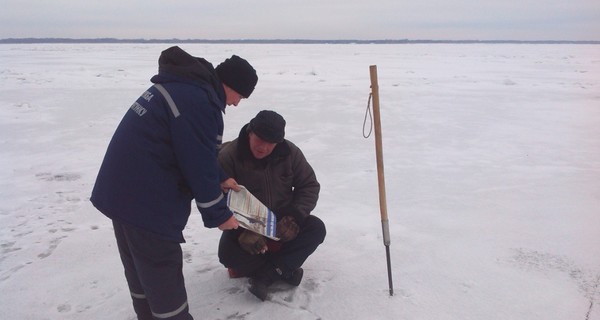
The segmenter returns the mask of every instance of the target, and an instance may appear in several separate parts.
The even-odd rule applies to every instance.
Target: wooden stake
[[[376,154],[378,177],[379,197],[381,220],[382,223],[383,239],[386,251],[387,266],[389,287],[389,292],[390,296],[393,296],[393,285],[391,268],[390,245],[389,221],[388,220],[384,172],[382,139],[380,113],[379,102],[379,92],[377,74],[377,65],[371,65],[370,70],[371,90],[373,105],[373,111],[376,147]]]

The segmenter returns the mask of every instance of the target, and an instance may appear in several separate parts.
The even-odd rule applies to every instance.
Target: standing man
[[[151,80],[154,84],[139,97],[128,110],[116,130],[109,145],[92,192],[91,201],[96,208],[112,220],[117,243],[136,314],[139,320],[154,319],[193,319],[189,312],[187,297],[182,270],[183,262],[180,243],[185,242],[182,232],[190,215],[193,198],[201,214],[205,227],[226,230],[238,228],[238,223],[227,206],[222,190],[239,188],[231,179],[227,180],[217,161],[217,151],[220,146],[224,127],[222,115],[227,104],[237,106],[241,99],[249,97],[258,81],[256,72],[247,61],[235,55],[215,67],[205,59],[192,56],[175,45],[162,52],[158,61],[159,71]]]
[[[286,122],[282,116],[273,111],[262,110],[241,130],[238,138],[224,145],[219,154],[219,161],[225,172],[238,183],[245,186],[252,194],[277,215],[276,235],[281,241],[275,242],[251,231],[241,229],[224,231],[221,237],[218,253],[220,262],[228,268],[231,276],[250,276],[250,292],[263,301],[267,298],[268,287],[275,282],[281,280],[296,287],[300,284],[304,272],[301,266],[323,241],[326,235],[325,224],[317,217],[310,214],[315,207],[319,196],[320,186],[313,169],[297,146],[284,138]]]

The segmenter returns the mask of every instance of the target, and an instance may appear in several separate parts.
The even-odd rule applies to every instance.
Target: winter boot
[[[249,291],[258,298],[263,301],[265,301],[267,297],[268,291],[268,287],[281,278],[281,272],[271,266],[265,265],[260,269],[250,278],[249,282],[250,284]]]
[[[251,278],[249,281],[250,285],[249,290],[252,294],[262,301],[265,301],[267,297],[268,293],[268,287],[265,283],[261,281],[256,278]]]
[[[287,277],[282,277],[285,282],[293,286],[299,286],[303,277],[303,269],[301,268],[299,268],[295,270]]]

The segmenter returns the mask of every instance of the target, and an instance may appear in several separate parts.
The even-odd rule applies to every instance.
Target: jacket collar
[[[224,113],[226,105],[225,104],[226,98],[223,86],[216,73],[212,64],[203,58],[194,57],[177,46],[173,46],[163,51],[159,58],[159,75],[152,78],[153,82],[174,81],[179,81],[186,82],[202,86],[208,86],[212,88],[217,95],[213,98],[220,101],[219,106]]]

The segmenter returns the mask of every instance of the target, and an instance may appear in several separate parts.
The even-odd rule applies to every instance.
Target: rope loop
[[[371,112],[371,106],[372,92],[369,94],[366,111],[365,110],[365,115],[363,123],[363,136],[365,139],[370,137],[373,127],[373,118]],[[370,121],[370,127],[368,133],[365,133],[365,130],[367,121],[367,117],[369,117]]]

